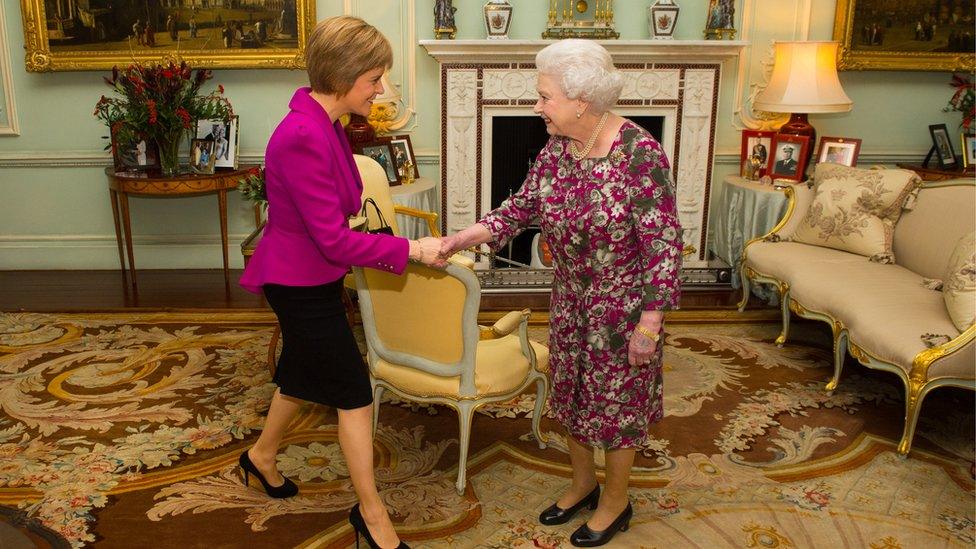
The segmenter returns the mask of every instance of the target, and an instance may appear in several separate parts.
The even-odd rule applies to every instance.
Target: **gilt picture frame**
[[[28,72],[105,70],[134,63],[148,63],[166,60],[186,61],[195,68],[243,69],[247,68],[290,69],[304,68],[305,46],[315,22],[315,0],[286,0],[273,4],[226,7],[186,5],[170,6],[162,2],[148,4],[134,0],[91,0],[88,4],[67,3],[69,12],[47,13],[45,0],[21,0],[26,66]]]
[[[973,0],[963,0],[959,5],[961,13],[942,13],[938,0],[916,0],[912,2],[910,13],[933,14],[910,18],[907,10],[904,15],[884,9],[885,0],[837,0],[833,33],[833,39],[840,42],[838,65],[839,70],[902,70],[970,72],[976,61],[973,47]]]

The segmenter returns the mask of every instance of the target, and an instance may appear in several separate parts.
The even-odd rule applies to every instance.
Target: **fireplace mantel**
[[[748,42],[743,41],[693,40],[598,40],[611,54],[617,64],[635,61],[646,62],[649,58],[659,62],[719,62],[738,56]],[[487,63],[506,62],[532,62],[537,52],[556,40],[420,40],[420,45],[435,59],[441,63],[483,62]]]
[[[743,41],[699,41],[607,40],[597,42],[608,49],[625,78],[623,91],[614,110],[624,116],[655,116],[664,119],[664,129],[660,141],[670,160],[677,188],[678,208],[686,251],[685,268],[707,264],[706,251],[707,220],[721,74],[725,65],[736,60],[747,43]],[[441,230],[448,235],[473,223],[490,208],[492,117],[497,116],[533,116],[532,107],[537,100],[535,54],[554,40],[424,40],[419,42],[440,65],[441,137]]]

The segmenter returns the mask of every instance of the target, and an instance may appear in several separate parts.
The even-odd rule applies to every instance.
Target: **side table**
[[[435,180],[421,177],[410,184],[390,187],[391,199],[395,204],[412,208],[418,210],[439,213],[438,195]],[[408,215],[400,215],[397,220],[397,224],[400,230],[400,236],[412,239],[416,239],[426,236],[430,236],[426,220]]]
[[[899,168],[915,171],[923,181],[940,181],[957,178],[974,177],[976,172],[972,166],[964,169],[954,170],[946,170],[934,167],[927,167],[917,164],[910,164],[900,163],[895,165]]]
[[[137,279],[134,259],[130,215],[128,202],[129,196],[152,198],[167,198],[217,194],[221,235],[224,277],[226,290],[230,291],[230,279],[228,262],[227,205],[227,191],[235,189],[239,182],[253,166],[241,166],[238,170],[217,172],[213,174],[182,174],[170,177],[157,176],[142,172],[117,172],[111,167],[104,169],[108,182],[121,269],[124,276],[126,269],[126,256],[133,289],[137,289]],[[126,249],[123,255],[123,243]]]
[[[733,271],[731,283],[733,288],[738,288],[740,283],[737,271],[743,248],[746,242],[771,230],[785,213],[788,203],[785,192],[771,185],[766,185],[737,176],[727,176],[724,180],[712,212],[714,216],[709,221],[712,236],[709,240],[709,249],[716,256],[730,265]]]

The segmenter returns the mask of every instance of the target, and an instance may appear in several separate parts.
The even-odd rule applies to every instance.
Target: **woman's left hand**
[[[655,334],[660,338],[663,321],[663,311],[645,311],[640,321],[632,333],[629,341],[628,360],[630,366],[643,366],[649,364],[656,353],[658,341],[646,334]]]

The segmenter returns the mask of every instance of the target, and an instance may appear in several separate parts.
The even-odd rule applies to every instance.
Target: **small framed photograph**
[[[850,167],[856,166],[857,158],[861,144],[861,139],[838,137],[831,137],[823,136],[820,140],[817,158],[817,163],[832,163],[839,164]]]
[[[146,139],[138,138],[123,142],[114,130],[111,135],[111,147],[115,171],[145,171],[158,170],[160,166],[158,150],[154,142]]]
[[[388,182],[390,186],[399,185],[400,177],[397,171],[397,166],[395,162],[395,157],[393,149],[389,141],[375,141],[362,144],[361,154],[377,161],[386,173]]]
[[[772,165],[768,173],[774,179],[784,179],[799,182],[803,180],[810,146],[808,136],[776,133],[773,138],[772,145],[772,157],[770,161]]]
[[[945,124],[929,125],[929,129],[933,144],[934,155],[938,158],[941,169],[948,170],[954,170],[958,168],[958,163],[949,136],[947,128]]]
[[[706,22],[705,35],[707,39],[730,39],[735,36],[734,21],[734,0],[709,0]]]
[[[212,140],[202,139],[192,139],[190,145],[190,150],[189,167],[193,173],[204,174],[213,174],[215,171],[216,153],[216,142]]]
[[[768,173],[771,144],[776,131],[742,130],[742,136],[740,160],[740,166],[744,166],[740,172],[740,176],[747,177],[744,168],[746,160],[754,156],[758,158],[760,165],[759,172],[753,175],[760,177]]]
[[[410,174],[404,173],[404,165],[408,160],[412,166],[412,174],[413,178],[419,177],[419,172],[415,155],[412,148],[412,144],[408,135],[393,136],[389,141],[392,148],[398,174],[401,179]]]
[[[237,169],[238,165],[239,131],[239,117],[235,115],[227,122],[220,120],[197,120],[195,136],[198,139],[206,139],[214,142],[215,168]]]
[[[976,134],[971,134],[963,133],[961,136],[963,166],[968,169],[976,165]]]

